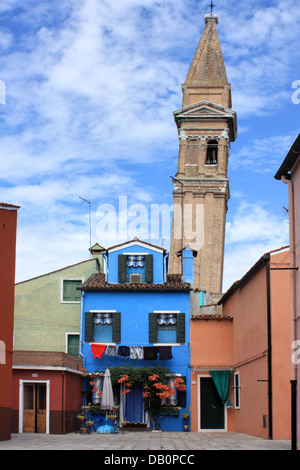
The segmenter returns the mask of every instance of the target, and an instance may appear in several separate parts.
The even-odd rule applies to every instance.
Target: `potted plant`
[[[110,415],[106,416],[108,417],[108,419],[115,421],[113,420],[117,419],[117,416],[115,415]]]
[[[125,427],[129,422],[125,420],[121,420],[120,423],[122,426],[123,427]]]
[[[189,413],[186,413],[182,412],[181,415],[184,421],[188,421],[189,419]]]

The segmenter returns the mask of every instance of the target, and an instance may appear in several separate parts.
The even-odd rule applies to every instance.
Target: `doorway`
[[[226,419],[225,412],[225,407],[220,398],[214,382],[212,378],[208,376],[199,376],[198,397],[199,421],[199,430],[225,430],[225,423]]]
[[[49,410],[49,384],[46,382],[38,382],[20,381],[20,403],[19,414],[20,412],[19,432],[30,433],[45,433],[49,432],[49,422],[48,418]]]

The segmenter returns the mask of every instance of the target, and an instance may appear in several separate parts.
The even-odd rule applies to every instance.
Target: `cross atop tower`
[[[208,5],[211,9],[211,15],[213,12],[213,8],[217,6],[218,5],[213,4],[213,1],[211,0],[211,4],[209,5]]]

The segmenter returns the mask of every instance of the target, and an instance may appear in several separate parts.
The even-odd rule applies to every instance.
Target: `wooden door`
[[[218,430],[224,429],[225,425],[225,415],[224,406],[219,396],[216,388],[214,384],[213,379],[207,377],[207,378],[202,377],[200,381],[200,404],[201,408],[200,423],[200,427],[203,431],[203,429],[220,429]]]
[[[34,433],[46,433],[46,384],[40,384],[34,383],[32,384],[24,384],[24,400],[23,423],[23,432]]]
[[[46,431],[46,385],[44,384],[36,384],[36,432],[39,433],[45,433]]]

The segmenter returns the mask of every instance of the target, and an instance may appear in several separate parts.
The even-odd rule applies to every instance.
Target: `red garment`
[[[91,350],[94,357],[94,358],[98,357],[100,360],[105,351],[106,347],[105,345],[92,344],[91,346]]]

